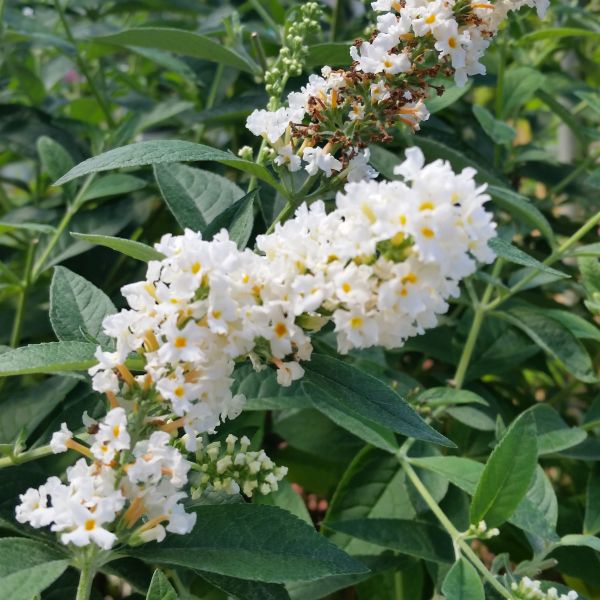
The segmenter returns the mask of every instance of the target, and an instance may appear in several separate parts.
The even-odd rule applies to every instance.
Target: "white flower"
[[[95,458],[107,464],[109,464],[115,457],[117,452],[130,448],[130,437],[127,427],[127,416],[125,410],[121,407],[117,407],[108,412],[106,416],[98,424],[98,431],[93,437],[94,441],[90,449]]]
[[[291,145],[287,145],[281,147],[277,149],[278,155],[274,161],[276,165],[282,166],[286,166],[289,171],[293,172],[298,171],[301,167],[301,160],[299,156],[297,156],[292,146]]]
[[[115,516],[109,511],[105,512],[97,510],[91,511],[84,506],[78,503],[73,503],[70,507],[73,529],[61,535],[61,540],[63,544],[67,544],[71,543],[79,547],[94,543],[104,550],[110,549],[114,544],[117,538],[115,534],[102,527],[102,525],[110,522]]]
[[[373,179],[378,177],[379,173],[369,165],[370,151],[368,148],[359,153],[350,160],[348,166],[347,180],[350,182],[355,182],[367,179]]]
[[[303,154],[304,161],[308,163],[305,167],[305,169],[311,176],[316,175],[319,170],[323,171],[327,177],[331,177],[333,171],[341,171],[343,164],[331,154],[320,147],[309,147],[304,149]]]
[[[53,453],[60,453],[68,451],[67,442],[73,438],[73,433],[68,429],[67,424],[63,422],[59,431],[53,433],[50,443],[50,446]]]
[[[253,134],[264,137],[272,144],[276,143],[283,135],[286,131],[293,115],[290,109],[284,107],[272,112],[265,110],[256,110],[251,113],[247,119],[246,126]]]
[[[295,361],[288,362],[283,362],[278,366],[277,373],[277,382],[284,387],[290,386],[292,382],[302,378],[304,374],[304,369]]]

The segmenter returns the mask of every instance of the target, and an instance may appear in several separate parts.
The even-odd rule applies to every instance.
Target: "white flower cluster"
[[[363,43],[359,49],[352,47],[351,54],[359,70],[382,75],[409,72],[413,69],[413,63],[409,54],[405,51],[398,52],[398,47],[402,40],[432,36],[435,41],[434,46],[440,60],[448,57],[454,70],[455,82],[461,86],[466,83],[468,76],[485,73],[485,67],[480,62],[499,26],[509,12],[517,10],[526,5],[536,7],[539,17],[543,16],[549,4],[549,0],[502,0],[491,2],[471,2],[470,6],[474,19],[464,19],[464,2],[453,0],[407,0],[400,2],[393,0],[377,0],[371,4],[374,11],[386,13],[377,18],[377,34],[371,42]]]
[[[348,84],[343,72],[333,70],[329,67],[323,67],[321,76],[311,75],[307,84],[298,92],[293,92],[288,95],[288,107],[282,107],[274,111],[256,109],[247,119],[246,126],[253,134],[263,137],[272,147],[275,153],[274,162],[277,166],[285,167],[292,173],[304,168],[311,177],[322,172],[327,178],[343,171],[347,181],[357,181],[367,178],[377,177],[378,173],[368,165],[369,150],[346,149],[351,155],[345,164],[333,155],[331,145],[319,146],[304,145],[297,152],[291,137],[291,124],[301,123],[310,111],[316,98],[328,106],[337,104]],[[350,121],[364,117],[364,106],[358,102],[354,102],[349,115]],[[422,118],[426,118],[424,104],[420,102],[418,109],[421,113]],[[377,97],[377,88],[371,92]]]
[[[156,247],[166,258],[149,263],[146,280],[122,288],[130,308],[104,319],[104,332],[116,339],[116,352],[96,352],[100,362],[90,370],[96,391],[123,395],[136,386],[156,390],[159,416],[173,429],[184,428],[186,449],[196,451],[198,434],[215,429],[221,419],[237,417],[245,398],[231,395],[231,377],[236,361],[249,357],[257,370],[274,363],[279,384],[287,385],[304,375],[299,362],[310,359],[312,347],[308,333],[330,320],[334,323],[340,352],[377,345],[393,348],[436,324],[438,315],[448,311],[447,298],[459,295],[459,281],[475,271],[476,261],[489,262],[495,257],[486,244],[495,234],[495,225],[483,206],[489,197],[476,185],[472,168],[455,175],[448,163],[437,161],[426,166],[420,149],[408,149],[407,160],[396,169],[405,181],[349,183],[337,197],[337,208],[327,215],[323,202],[300,206],[294,218],[276,227],[273,233],[257,237],[258,254],[248,249],[240,252],[224,230],[208,242],[188,229],[183,236],[166,235]],[[145,373],[134,379],[130,373],[123,383],[116,373],[124,374],[122,365],[132,351],[145,356]]]
[[[556,588],[552,587],[546,591],[542,591],[540,582],[524,576],[518,583],[513,583],[511,587],[512,590],[518,600],[577,600],[580,596],[574,591],[570,591],[566,594],[560,594]]]
[[[163,541],[167,531],[178,534],[190,533],[195,523],[196,515],[187,513],[180,502],[188,495],[181,489],[186,485],[190,464],[177,449],[170,445],[171,435],[162,431],[154,431],[149,438],[136,443],[130,453],[127,413],[122,407],[112,409],[99,423],[87,422],[95,432],[89,436],[90,447],[73,440],[73,435],[63,422],[61,429],[52,436],[51,447],[55,453],[76,450],[94,461],[89,465],[83,457],[65,471],[68,484],[64,484],[56,477],[52,477],[37,489],[31,488],[21,495],[16,511],[17,520],[37,528],[51,525],[51,530],[61,533],[61,543],[83,546],[93,543],[104,549],[110,549],[120,537],[131,543],[140,543],[152,540]],[[137,529],[128,532],[137,525]]]
[[[433,79],[453,74],[457,85],[465,85],[468,76],[485,73],[485,67],[480,61],[506,15],[525,6],[536,6],[539,15],[543,16],[549,0],[498,0],[494,2],[454,0],[376,0],[372,5],[373,10],[379,13],[375,33],[369,41],[357,41],[349,49],[353,63],[349,70],[334,70],[327,66],[322,68],[322,76],[312,75],[302,90],[288,94],[285,107],[277,108],[277,102],[272,100],[268,110],[255,110],[247,119],[246,128],[269,143],[268,153],[277,169],[284,167],[293,172],[304,168],[309,175],[323,174],[327,177],[337,175],[352,182],[371,177],[374,173],[368,166],[368,156],[363,149],[375,141],[384,142],[391,140],[390,131],[401,122],[417,131],[420,123],[430,117],[424,102],[432,92],[443,93],[443,87],[431,84]]]
[[[483,520],[478,523],[470,525],[469,529],[464,534],[465,538],[474,538],[483,540],[487,540],[497,536],[500,534],[500,530],[497,528],[488,528],[487,523]]]
[[[255,451],[249,451],[250,441],[245,435],[239,441],[236,436],[228,435],[225,441],[225,449],[218,440],[209,444],[197,452],[198,461],[201,465],[199,471],[202,473],[193,488],[193,495],[199,496],[207,488],[232,494],[237,494],[242,490],[245,496],[252,497],[255,491],[265,495],[278,490],[278,482],[284,478],[288,471],[286,467],[277,467],[263,450]]]

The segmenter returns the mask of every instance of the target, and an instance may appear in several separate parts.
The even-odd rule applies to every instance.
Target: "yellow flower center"
[[[182,348],[186,347],[187,343],[187,339],[182,336],[178,336],[180,337],[175,338],[174,344],[176,348]]]
[[[95,520],[93,519],[89,519],[85,521],[84,527],[86,531],[91,531],[95,528],[96,524]]]
[[[431,238],[435,237],[435,232],[429,228],[425,227],[421,229],[421,231],[422,235],[427,238]]]
[[[277,336],[281,338],[282,337],[288,332],[287,328],[285,324],[281,322],[280,322],[275,325],[274,330]]]
[[[356,329],[361,328],[364,322],[363,318],[359,316],[356,316],[351,318],[350,322],[351,328]]]

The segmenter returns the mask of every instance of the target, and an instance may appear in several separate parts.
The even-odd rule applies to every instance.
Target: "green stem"
[[[50,238],[44,250],[34,266],[31,280],[36,281],[43,270],[45,263],[67,227],[83,203],[84,195],[97,173],[91,173],[85,180],[72,203],[67,209],[57,228]]]
[[[34,238],[30,243],[26,254],[24,272],[15,315],[10,342],[10,346],[14,348],[18,346],[21,334],[27,299],[28,292],[32,279],[32,269],[36,246],[38,241]]]
[[[18,454],[0,458],[0,469],[17,465],[39,459],[54,454],[49,444]]]
[[[338,36],[339,31],[343,16],[343,10],[344,0],[336,0],[334,10],[332,17],[332,25],[330,35],[331,41],[335,42]]]
[[[489,571],[462,536],[431,495],[414,470],[406,458],[399,457],[400,462],[406,474],[425,502],[444,528],[452,538],[455,548],[459,550],[461,554],[467,557],[477,569],[485,580],[504,598],[508,600],[513,600],[513,596]]]
[[[559,260],[579,241],[591,230],[600,223],[600,210],[594,216],[590,217],[586,223],[552,253],[548,258],[543,261],[543,265],[550,266]],[[532,280],[536,277],[539,272],[537,269],[531,271],[528,275],[515,284],[507,293],[485,306],[485,311],[490,311],[495,309],[526,286]]]
[[[79,51],[77,42],[73,35],[60,0],[54,0],[54,4],[68,39],[74,47],[75,51],[75,60],[81,72],[87,81],[93,94],[106,118],[107,124],[111,129],[115,127],[115,123],[112,117],[110,110],[109,105],[97,88],[85,61]]]
[[[464,383],[465,378],[476,344],[483,322],[486,310],[486,306],[490,299],[493,291],[493,285],[489,282],[484,291],[481,301],[474,306],[475,314],[467,339],[460,358],[454,378],[454,385],[456,389],[461,389]],[[492,273],[492,277],[498,277],[503,265],[502,259],[498,259],[495,264]]]
[[[260,16],[267,25],[272,28],[275,33],[279,33],[279,26],[273,19],[269,13],[261,4],[260,0],[250,0],[250,3],[254,9]]]
[[[306,194],[314,184],[316,176],[309,176],[307,179],[294,197],[290,199],[268,228],[266,234],[272,233],[277,223],[284,222],[290,217],[304,200]]]
[[[548,195],[550,197],[559,193],[580,175],[589,167],[594,164],[600,155],[600,154],[592,154],[583,161],[574,170],[551,189]]]
[[[89,600],[91,594],[93,581],[95,574],[95,572],[89,559],[84,559],[80,567],[80,577],[77,589],[76,600]]]

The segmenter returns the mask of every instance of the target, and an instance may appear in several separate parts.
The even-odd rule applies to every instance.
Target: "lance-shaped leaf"
[[[9,537],[0,539],[0,597],[12,600],[30,600],[38,595],[50,585],[65,571],[69,564],[68,556],[42,543],[24,538]]]
[[[265,167],[256,163],[242,159],[231,153],[204,145],[180,140],[152,140],[132,144],[113,149],[79,163],[55,183],[61,185],[67,182],[88,174],[122,168],[144,166],[178,162],[203,161],[217,162],[238,169],[258,178],[281,192],[286,192]]]
[[[460,558],[453,566],[446,576],[442,585],[442,591],[445,596],[446,600],[485,600],[484,588],[480,578],[475,568],[464,558]]]
[[[135,259],[147,262],[151,260],[162,260],[164,256],[152,247],[139,242],[122,238],[111,236],[78,233],[72,232],[71,235],[75,238],[93,244],[107,247]]]
[[[526,412],[516,419],[490,455],[473,496],[470,514],[471,523],[478,523],[484,519],[490,528],[498,526],[510,518],[527,492],[537,464],[537,451],[535,422],[531,413]]]
[[[194,529],[188,536],[173,535],[161,543],[149,543],[138,549],[126,551],[130,555],[154,563],[175,565],[237,578],[274,583],[282,583],[286,581],[311,580],[330,575],[359,574],[368,571],[365,567],[329,542],[309,525],[286,511],[272,506],[246,504],[201,506],[197,508],[198,520]]]
[[[105,317],[116,312],[116,308],[106,294],[84,278],[66,268],[56,266],[50,288],[50,319],[53,329],[60,341],[88,341],[97,340],[101,346],[109,346],[113,340],[103,333],[102,323]]]
[[[160,570],[156,570],[153,575],[150,586],[147,593],[146,600],[178,600],[178,596],[175,590],[165,575]]]
[[[62,341],[29,345],[0,354],[0,377],[39,373],[57,373],[65,371],[80,371],[88,369],[98,361],[94,358],[96,344],[77,341]]]
[[[248,58],[236,52],[220,42],[209,37],[189,31],[171,28],[145,27],[143,28],[133,28],[113,34],[95,38],[95,41],[110,44],[129,47],[129,46],[162,50],[178,54],[215,62],[251,73],[256,73],[258,66]]]
[[[454,559],[454,552],[451,538],[445,531],[436,525],[411,520],[397,519],[358,519],[328,523],[327,527],[335,531],[347,534],[383,547],[416,557],[436,562],[451,563]]]
[[[375,424],[371,429],[377,432],[380,439],[384,440],[381,430],[387,430],[417,439],[447,446],[453,446],[452,442],[439,433],[425,422],[398,393],[378,379],[349,364],[325,355],[314,355],[312,360],[306,364],[305,380],[310,384],[309,392],[316,408],[323,412],[341,426],[347,428],[355,434],[360,435],[357,423]],[[343,415],[347,415],[352,421],[344,422]],[[395,444],[391,447],[378,446],[391,450]]]

